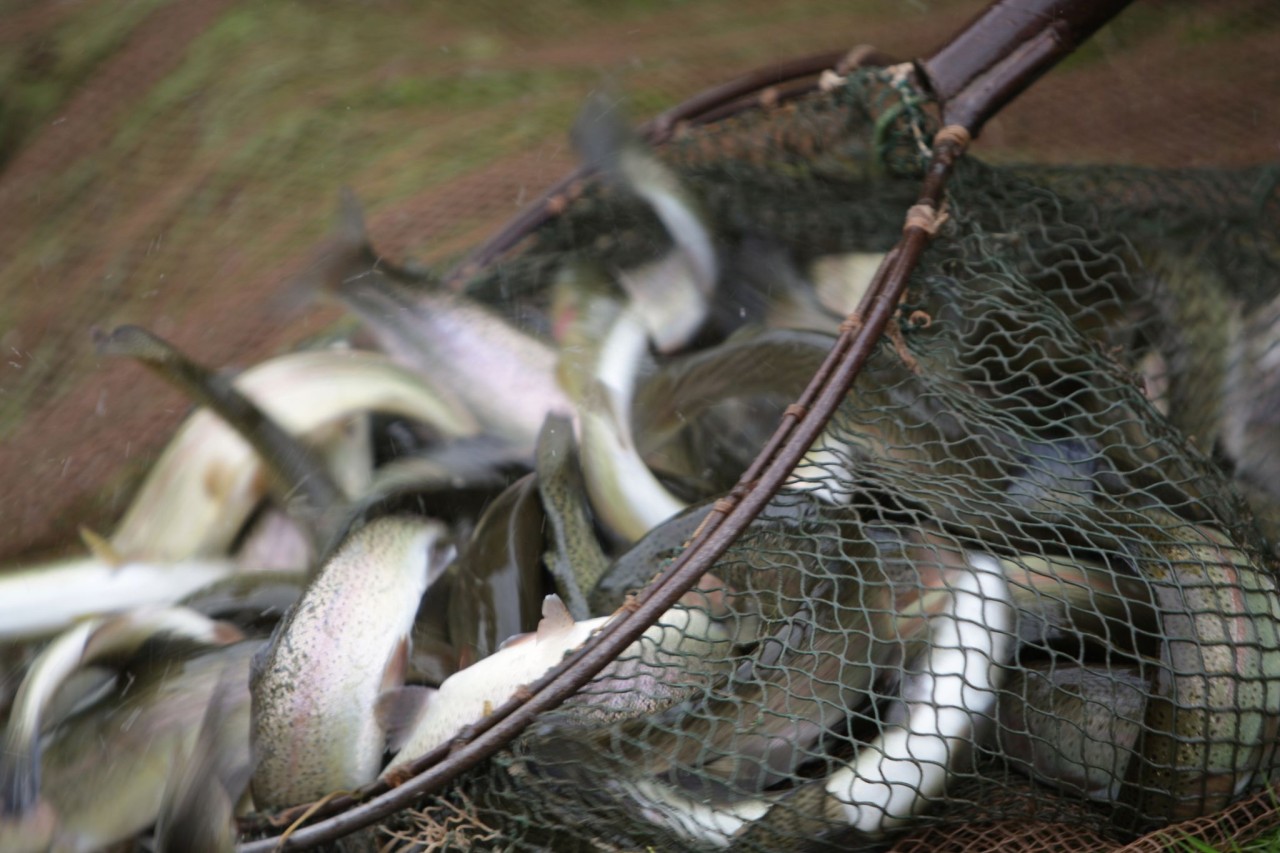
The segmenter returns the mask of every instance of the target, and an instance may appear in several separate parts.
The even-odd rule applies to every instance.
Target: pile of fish
[[[0,697],[9,707],[0,762],[0,849],[95,850],[151,831],[155,850],[233,847],[236,815],[295,806],[360,787],[448,742],[580,646],[691,537],[714,500],[732,485],[816,370],[880,260],[875,254],[826,255],[800,270],[780,247],[736,246],[733,278],[755,287],[747,310],[738,282],[730,300],[714,221],[675,171],[639,142],[604,101],[592,100],[574,131],[578,151],[611,191],[640,202],[665,234],[645,262],[619,266],[576,254],[553,271],[541,310],[519,320],[376,255],[349,195],[323,288],[360,320],[368,349],[335,348],[283,355],[230,378],[205,369],[144,329],[125,326],[98,337],[101,352],[137,359],[201,404],[169,443],[111,536],[85,533],[88,556],[0,573],[0,642],[39,650]],[[940,797],[976,742],[1004,750],[1029,777],[1101,802],[1121,798],[1140,736],[1149,760],[1173,768],[1150,787],[1175,805],[1137,797],[1137,812],[1175,817],[1219,807],[1267,773],[1280,710],[1280,602],[1273,582],[1208,527],[1172,537],[1193,568],[1165,585],[1080,561],[1006,553],[956,534],[956,516],[860,515],[850,472],[867,453],[829,435],[807,458],[790,490],[722,572],[710,574],[565,707],[533,727],[518,744],[525,772],[551,786],[577,786],[682,844],[716,847],[848,827],[871,840],[902,826]],[[1018,644],[1087,631],[1159,661],[1161,640],[1178,626],[1186,647],[1172,649],[1173,684],[1159,701],[1178,705],[1207,689],[1213,713],[1185,713],[1182,725],[1230,732],[1250,748],[1201,756],[1187,731],[1140,734],[1154,719],[1149,674],[1127,665],[1016,667]],[[1063,442],[1037,447],[1040,467],[1018,456],[1022,478],[1003,495],[1018,512],[1041,513],[1048,482],[1094,476]],[[887,345],[869,383],[911,371]],[[833,732],[862,744],[849,756],[831,748]]]

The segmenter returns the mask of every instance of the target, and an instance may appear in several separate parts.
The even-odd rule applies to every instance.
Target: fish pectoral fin
[[[421,686],[403,686],[383,691],[379,696],[374,707],[375,718],[385,734],[387,751],[398,752],[404,747],[437,690]]]
[[[397,689],[403,686],[408,668],[411,649],[411,635],[404,635],[395,645],[385,664],[380,689],[384,692]]]

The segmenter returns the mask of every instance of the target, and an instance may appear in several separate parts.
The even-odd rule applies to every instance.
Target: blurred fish
[[[157,853],[229,853],[235,849],[237,829],[234,821],[236,806],[247,788],[252,769],[248,759],[248,726],[249,708],[246,673],[234,667],[224,669],[189,748],[177,757],[166,784],[154,831],[154,845]]]
[[[217,765],[247,773],[249,762],[248,715],[248,674],[250,659],[261,644],[253,640],[187,658],[170,656],[144,667],[116,691],[66,720],[48,737],[41,760],[42,783],[36,810],[20,816],[0,815],[0,848],[9,853],[103,850],[134,837],[156,821],[174,771],[191,751],[214,697],[222,709],[223,728],[218,743]]]
[[[240,626],[266,625],[275,626],[302,595],[310,578],[309,572],[302,570],[264,570],[236,574],[209,584],[179,600],[181,605],[211,618],[229,620]]]
[[[553,579],[558,594],[575,620],[589,619],[591,612],[587,598],[608,566],[608,560],[596,535],[587,503],[571,422],[566,418],[552,415],[548,418],[540,435],[536,455],[537,486],[548,525],[545,564]]]
[[[573,411],[554,379],[555,352],[547,344],[517,327],[490,308],[466,296],[446,290],[436,282],[417,281],[382,260],[370,246],[359,205],[348,191],[342,198],[340,247],[325,274],[325,285],[351,311],[365,322],[385,352],[412,370],[439,395],[459,401],[485,432],[499,437],[525,458],[532,455],[539,429],[549,413]]]
[[[712,326],[726,337],[743,326],[761,326],[769,328],[813,331],[837,336],[844,314],[834,312],[818,298],[813,281],[802,272],[792,252],[781,245],[754,237],[746,237],[728,254],[722,285],[712,306]]]
[[[98,331],[94,337],[99,354],[130,357],[139,361],[200,404],[208,408],[229,425],[256,451],[277,498],[309,528],[317,540],[323,540],[344,497],[324,463],[312,448],[297,440],[228,380],[199,365],[163,339],[140,327],[125,325],[105,334]]]
[[[239,434],[212,412],[199,409],[184,423],[148,475],[110,541],[117,550],[129,559],[175,561],[197,556],[225,554],[254,509],[266,495],[264,463]],[[392,364],[386,357],[371,353],[327,350],[291,354],[272,359],[247,370],[233,381],[233,385],[287,432],[319,447],[330,447],[326,457],[341,453],[347,419],[371,411],[389,412],[429,424],[446,437],[470,435],[478,429],[473,419],[433,395],[413,374]]]
[[[252,791],[258,808],[282,807],[317,799],[333,791],[356,787],[376,777],[388,736],[373,714],[380,694],[402,686],[411,628],[423,593],[444,570],[453,556],[444,525],[423,519],[389,517],[377,519],[347,537],[279,627],[255,666],[252,683],[252,728],[255,757]]]
[[[611,532],[630,543],[686,506],[655,477],[638,453],[632,433],[632,398],[637,376],[648,357],[648,338],[642,319],[610,294],[600,272],[581,264],[563,269],[554,286],[557,312],[572,317],[562,330],[562,353],[557,370],[563,387],[576,404],[580,433],[580,456],[585,484],[595,515]]]
[[[274,505],[265,505],[245,523],[234,547],[234,560],[251,574],[263,571],[286,571],[302,569],[312,565],[316,557],[316,546],[311,542],[307,532],[285,511]],[[339,480],[346,495],[359,494],[366,486],[351,487]],[[359,449],[358,444],[342,442],[344,448]],[[363,462],[367,482],[369,464],[367,455]],[[355,422],[368,423],[362,417]]]
[[[1226,331],[1228,341],[1226,385],[1221,404],[1222,422],[1220,437],[1221,446],[1234,464],[1236,477],[1269,494],[1273,500],[1280,499],[1280,358],[1280,296],[1270,302],[1246,314],[1239,305]],[[1195,384],[1198,377],[1188,376],[1185,383],[1191,391],[1207,392]]]
[[[198,646],[225,645],[243,638],[235,626],[213,621],[184,607],[134,610],[118,616],[93,618],[81,622],[51,642],[32,662],[17,693],[4,733],[3,750],[0,754],[0,815],[21,817],[35,807],[41,790],[40,737],[48,722],[46,714],[59,690],[73,673],[90,666],[116,661],[127,661],[146,643],[156,641],[180,641]]]
[[[740,846],[744,849],[794,849],[797,839],[819,839],[835,825],[847,825],[869,842],[900,826],[940,796],[956,762],[967,751],[978,730],[994,715],[997,690],[1013,654],[1013,612],[1007,586],[995,561],[984,554],[969,553],[970,569],[951,578],[947,605],[928,616],[927,647],[901,685],[905,709],[901,723],[887,727],[869,743],[860,747],[854,760],[819,780],[806,782],[784,794],[712,798],[657,779],[626,772],[598,781],[601,790],[616,797],[626,809],[692,843],[716,847]]]
[[[448,617],[450,641],[463,665],[488,657],[507,639],[537,628],[549,584],[543,566],[545,514],[540,503],[535,475],[529,474],[508,487],[489,505],[450,571],[452,582]]]
[[[884,252],[849,252],[844,254],[825,255],[814,258],[809,267],[816,297],[821,304],[839,318],[852,314],[857,308],[886,256]]]
[[[654,262],[618,272],[618,279],[630,298],[631,307],[642,320],[658,351],[670,352],[687,344],[705,321],[719,273],[719,264],[708,217],[674,170],[661,161],[627,125],[618,107],[598,92],[590,95],[573,129],[571,138],[584,162],[647,203],[664,226],[675,248]]]
[[[173,603],[211,584],[235,576],[241,569],[234,561],[227,559],[185,559],[171,563],[131,561],[118,565],[96,557],[70,559],[0,572],[0,643],[40,638],[59,631],[86,617],[109,614],[136,608]]]

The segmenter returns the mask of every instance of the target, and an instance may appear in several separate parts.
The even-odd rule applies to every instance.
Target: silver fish
[[[618,271],[618,278],[657,349],[667,353],[686,345],[706,319],[719,272],[719,262],[707,215],[673,169],[661,161],[627,126],[618,108],[600,93],[594,93],[587,101],[573,129],[571,138],[586,163],[646,202],[674,241],[674,250],[641,267]]]
[[[197,410],[181,427],[152,468],[110,541],[128,559],[179,561],[190,557],[225,554],[247,519],[266,495],[263,461],[234,429],[208,410]],[[473,435],[479,428],[470,416],[445,404],[413,374],[375,353],[327,350],[288,354],[262,363],[237,376],[232,385],[290,433],[324,450],[326,457],[341,453],[347,419],[365,412],[383,412],[426,423],[449,438]]]
[[[457,400],[478,421],[485,432],[500,437],[523,456],[531,456],[539,429],[549,413],[573,411],[553,377],[556,354],[548,344],[514,325],[487,306],[464,295],[448,291],[433,282],[413,281],[379,258],[369,244],[360,209],[352,196],[344,196],[339,250],[326,284],[343,304],[369,327],[384,352],[414,371],[439,394]]]
[[[583,475],[591,505],[600,521],[623,541],[634,542],[649,530],[684,508],[685,503],[670,492],[645,464],[635,445],[631,427],[632,399],[637,376],[648,356],[648,336],[641,318],[609,293],[598,271],[581,265],[563,270],[555,286],[557,303],[574,318],[565,328],[558,371],[562,384],[576,405],[580,432],[580,453]]]
[[[248,674],[250,659],[261,644],[252,640],[183,659],[166,658],[162,664],[145,667],[124,686],[60,724],[50,736],[41,756],[42,785],[36,809],[21,816],[0,816],[0,848],[10,853],[46,851],[98,851],[134,837],[156,821],[172,774],[191,753],[204,716],[215,697],[224,708],[224,737],[219,742],[219,764],[245,774],[249,765],[248,716]]]
[[[241,568],[231,559],[189,558],[171,563],[138,561],[114,563],[98,556],[63,560],[0,573],[0,642],[35,639],[55,633],[86,617],[110,614],[135,608],[171,604],[209,585],[236,576]]]
[[[153,608],[135,610],[121,615],[88,619],[79,623],[46,646],[32,662],[17,693],[4,733],[3,751],[0,755],[0,814],[23,815],[35,805],[40,789],[40,736],[48,721],[45,717],[59,690],[73,673],[106,661],[129,660],[144,643],[157,640],[182,641],[199,645],[225,645],[243,638],[238,629],[228,623],[216,622],[186,608]]]
[[[320,540],[324,538],[343,497],[324,463],[312,448],[297,440],[252,401],[236,389],[229,380],[210,371],[155,334],[136,326],[124,325],[106,334],[96,332],[95,341],[99,353],[134,358],[193,399],[215,413],[238,432],[264,462],[264,470],[278,499]]]
[[[902,685],[905,710],[901,723],[889,726],[859,750],[854,760],[824,777],[784,794],[713,799],[694,795],[666,782],[623,773],[600,784],[636,815],[673,833],[684,842],[723,848],[741,844],[744,848],[787,849],[785,839],[816,837],[835,826],[849,826],[871,841],[900,826],[940,796],[956,762],[994,713],[997,691],[1014,650],[1014,616],[1010,594],[997,562],[985,554],[969,553],[970,570],[957,576],[949,587],[950,604],[928,617],[928,650]]]
[[[283,807],[315,799],[334,791],[356,787],[376,777],[388,735],[373,714],[380,694],[403,684],[410,632],[424,591],[445,569],[453,555],[443,524],[422,519],[386,517],[375,520],[347,537],[279,627],[254,669],[252,688],[252,727],[256,766],[251,783],[255,801],[260,808]]]
[[[523,686],[534,682],[611,620],[611,616],[575,622],[557,596],[548,596],[544,603],[543,618],[536,631],[513,639],[495,654],[451,676],[427,702],[425,712],[386,772],[425,754],[456,737],[466,726],[475,724],[513,696]],[[627,680],[637,676],[649,679],[675,661],[686,661],[692,656],[704,655],[728,642],[727,630],[704,609],[677,606],[663,616],[620,656],[599,678]],[[605,710],[617,693],[606,688],[586,700]],[[630,702],[626,697],[617,697],[618,701]],[[653,687],[654,680],[644,682]]]

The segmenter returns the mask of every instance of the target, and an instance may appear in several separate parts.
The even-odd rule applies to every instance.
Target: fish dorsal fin
[[[385,734],[387,751],[399,752],[412,734],[425,711],[431,699],[436,693],[436,689],[420,686],[405,686],[383,691],[376,701],[374,709],[375,718]]]
[[[537,629],[537,641],[543,641],[566,633],[574,627],[575,622],[567,608],[558,595],[550,594],[544,600],[542,611],[542,617]]]

